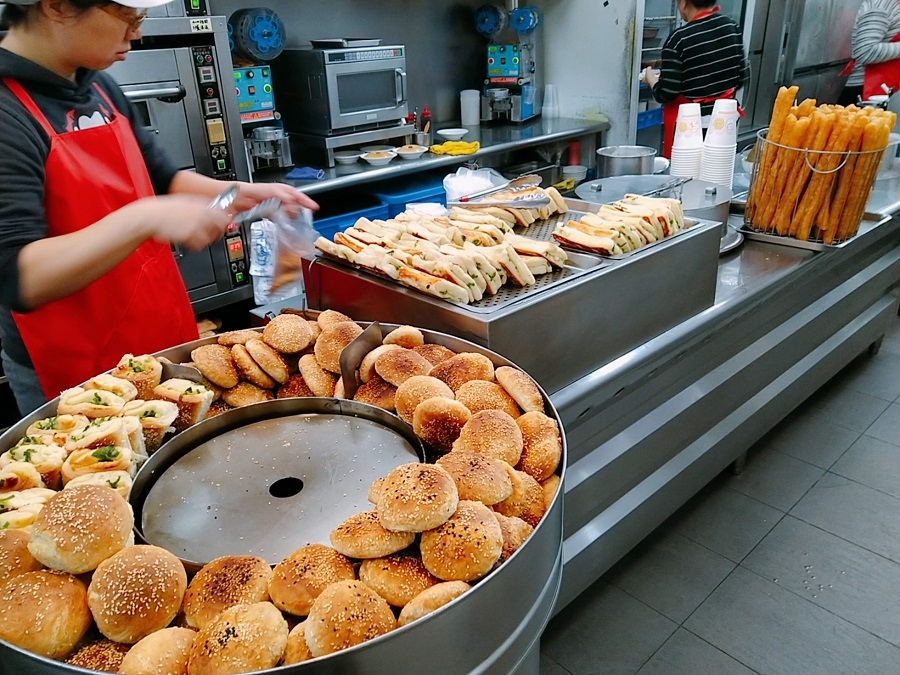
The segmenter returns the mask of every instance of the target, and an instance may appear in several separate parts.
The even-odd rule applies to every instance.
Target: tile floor
[[[742,475],[724,472],[550,622],[541,642],[541,675],[564,675],[656,673],[675,674],[900,674],[900,319],[896,320],[877,355],[862,354],[751,449]]]

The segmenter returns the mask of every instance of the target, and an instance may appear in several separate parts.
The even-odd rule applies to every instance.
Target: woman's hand
[[[280,199],[282,205],[292,216],[296,214],[298,207],[304,207],[311,210],[318,210],[318,204],[302,192],[292,186],[281,183],[256,183],[238,182],[239,191],[232,208],[238,211],[243,211],[266,199],[274,197]]]
[[[194,251],[200,250],[221,238],[231,221],[234,210],[209,209],[209,200],[204,197],[192,195],[166,195],[142,199],[124,208],[134,211],[136,217],[148,223],[150,235],[156,241],[178,245],[187,250]]]

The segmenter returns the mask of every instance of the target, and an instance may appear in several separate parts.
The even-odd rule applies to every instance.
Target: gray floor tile
[[[788,516],[777,525],[743,562],[742,566],[891,643],[900,647],[900,613],[897,608],[900,597],[900,565],[887,559],[792,517]]]
[[[806,404],[810,406],[814,415],[830,422],[858,432],[865,432],[868,428],[884,411],[891,403],[880,398],[844,387],[833,385],[827,385],[807,400]]]
[[[801,407],[782,422],[759,442],[757,446],[770,447],[788,455],[822,468],[827,469],[859,438],[860,433],[824,420]]]
[[[745,569],[738,567],[685,623],[684,627],[753,670],[770,675],[808,673],[851,674],[896,673],[900,659],[900,649]]]
[[[542,653],[540,657],[539,671],[540,675],[570,675],[570,672]]]
[[[660,535],[652,536],[628,555],[603,578],[677,623],[682,623],[735,567],[734,563],[675,532],[667,531]]]
[[[639,675],[661,674],[670,675],[750,675],[754,672],[729,656],[683,628],[679,628],[650,660],[638,671]]]
[[[877,355],[865,354],[858,357],[845,368],[840,375],[842,386],[890,401],[895,400],[900,394],[900,355],[883,349]]]
[[[832,472],[900,498],[900,446],[884,442],[863,434],[851,447],[831,468]]]
[[[551,621],[542,637],[541,652],[574,675],[588,675],[596,673],[633,674],[659,649],[678,626],[660,614],[617,588],[601,581],[593,585],[555,617]]]
[[[886,442],[900,445],[900,404],[894,402],[882,413],[866,431],[867,435]]]
[[[900,563],[900,499],[835,474],[828,473],[817,483],[791,511],[791,515],[874,552]]]
[[[739,475],[730,476],[726,484],[730,488],[784,512],[788,511],[824,473],[825,469],[813,465],[769,448],[759,448],[749,454],[743,472]]]
[[[670,520],[672,528],[689,539],[734,562],[740,562],[771,529],[784,514],[780,511],[728,488],[720,487],[707,493],[699,500],[693,499]]]

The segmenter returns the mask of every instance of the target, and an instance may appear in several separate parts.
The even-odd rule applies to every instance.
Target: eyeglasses
[[[131,31],[138,31],[148,13],[148,9],[136,9],[124,6],[114,2],[98,5],[99,9],[117,18],[127,24]]]

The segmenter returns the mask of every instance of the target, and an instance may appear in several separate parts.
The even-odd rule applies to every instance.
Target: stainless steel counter
[[[325,168],[325,177],[316,181],[295,181],[285,177],[289,170],[257,172],[253,179],[260,182],[282,182],[293,185],[311,194],[359,185],[373,181],[442,168],[452,171],[455,166],[474,160],[484,165],[490,165],[487,160],[493,155],[555,143],[562,143],[585,137],[595,137],[611,128],[606,118],[594,121],[578,119],[546,119],[540,118],[520,124],[470,126],[465,141],[479,141],[481,147],[477,153],[462,156],[434,155],[427,153],[417,160],[404,160],[398,157],[385,166],[379,167],[370,166],[361,161],[351,165],[339,165],[333,168]],[[582,157],[594,158],[594,146],[582,148]],[[433,136],[433,142],[438,143],[442,140]]]
[[[897,314],[900,279],[900,221],[886,217],[879,223],[864,223],[858,236],[842,248],[816,252],[750,240],[720,260],[715,301],[713,306],[551,395],[566,429],[570,460],[565,483],[564,578],[557,611],[571,601],[686,501],[852,359],[877,343]],[[880,193],[875,193],[871,207],[878,208]],[[884,196],[900,194],[885,187]]]

